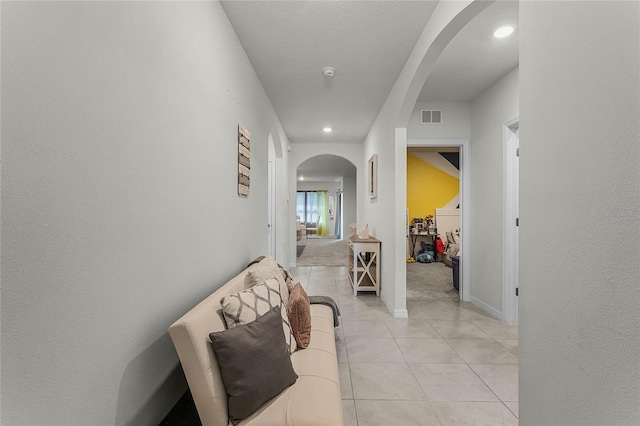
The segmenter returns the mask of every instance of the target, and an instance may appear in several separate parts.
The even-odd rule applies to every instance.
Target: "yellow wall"
[[[415,156],[407,152],[407,207],[409,210],[409,223],[415,217],[424,217],[428,215],[435,215],[435,208],[442,208],[454,198],[459,192],[459,180]]]

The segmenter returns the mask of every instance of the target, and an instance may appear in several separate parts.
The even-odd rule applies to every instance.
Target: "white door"
[[[268,160],[268,201],[267,240],[267,254],[275,257],[276,250],[275,247],[276,242],[275,233],[275,204],[276,206],[275,197],[275,166],[273,160]]]
[[[514,176],[513,176],[515,185],[514,194],[515,214],[517,222],[518,222],[515,227],[514,246],[514,282],[516,293],[514,306],[515,314],[514,323],[518,323],[518,309],[519,279],[518,281],[519,273],[519,198],[519,127],[515,131],[513,136],[516,152]]]
[[[503,300],[503,322],[518,324],[518,299],[519,289],[518,285],[519,231],[520,220],[519,213],[519,122],[516,120],[505,125],[504,140],[505,157],[504,214],[504,247]]]

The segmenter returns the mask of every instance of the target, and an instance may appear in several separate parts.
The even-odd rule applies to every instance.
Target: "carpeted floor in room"
[[[345,240],[339,240],[332,238],[309,238],[298,241],[297,246],[297,257],[296,262],[297,266],[348,266],[348,248]]]
[[[452,268],[447,266],[443,262],[425,263],[407,263],[407,281],[406,296],[408,300],[459,300],[459,293],[453,286],[453,277]]]

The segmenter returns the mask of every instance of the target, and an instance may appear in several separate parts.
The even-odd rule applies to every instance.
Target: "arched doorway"
[[[346,255],[346,246],[342,240],[345,234],[343,230],[356,221],[357,213],[357,169],[352,162],[340,156],[328,154],[314,156],[302,162],[296,169],[296,195],[295,199],[296,229],[296,266],[344,266]]]
[[[406,172],[407,128],[422,89],[444,50],[465,26],[489,6],[493,2],[473,1],[468,3],[458,2],[443,3],[437,20],[424,32],[404,70],[406,77],[397,87],[398,103],[393,106],[397,113],[395,117],[395,157],[394,179],[397,183],[396,190],[406,195]],[[396,251],[393,261],[392,281],[396,283],[392,297],[388,296],[393,305],[394,317],[406,317],[408,313],[406,306],[406,269],[404,265],[405,250],[403,250],[406,241],[402,237],[406,231],[406,198],[401,197],[402,204],[394,206],[395,242]],[[463,282],[469,282],[469,268],[462,268],[461,273]],[[469,231],[468,218],[463,215],[461,219],[461,227]],[[468,258],[468,245],[461,246],[462,256]],[[462,300],[468,299],[464,291],[460,295]]]

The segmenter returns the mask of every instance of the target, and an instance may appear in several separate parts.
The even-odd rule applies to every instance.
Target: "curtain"
[[[316,191],[301,191],[297,192],[296,201],[296,215],[300,217],[300,221],[305,224],[314,223],[316,224],[318,236],[326,236],[327,234],[329,221],[328,202],[327,190],[318,190]]]
[[[318,236],[325,236],[326,234],[328,217],[327,196],[327,190],[316,191],[317,210],[318,218]]]

